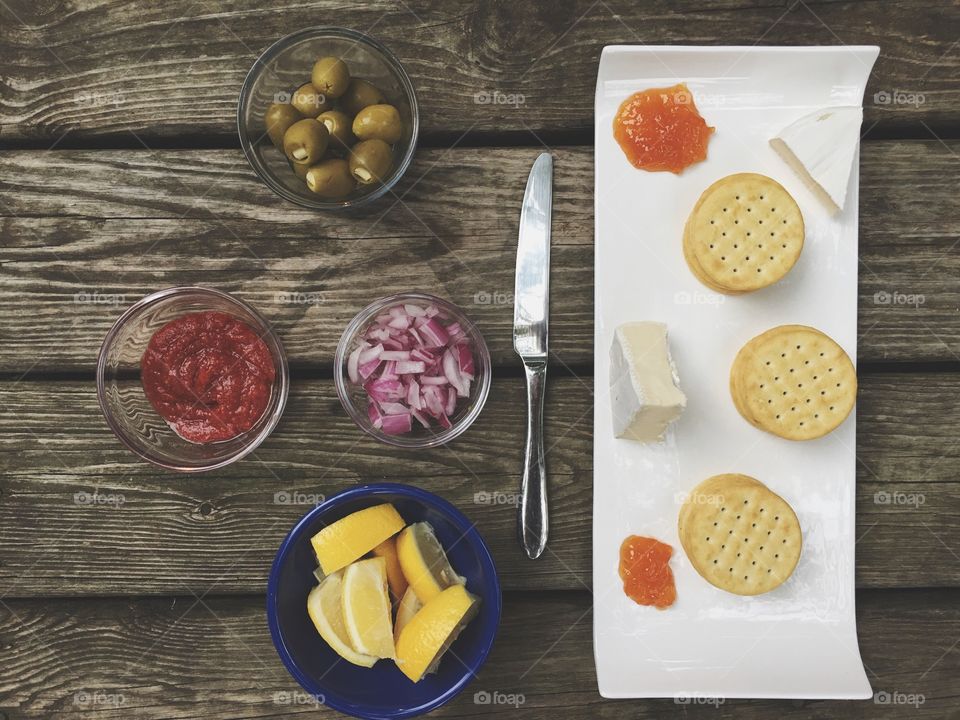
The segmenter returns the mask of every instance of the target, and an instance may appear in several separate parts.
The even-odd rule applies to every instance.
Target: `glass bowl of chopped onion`
[[[339,398],[346,411],[361,429],[378,440],[398,447],[421,448],[440,446],[461,435],[480,414],[488,396],[491,382],[491,361],[487,346],[480,332],[458,307],[440,298],[421,292],[406,292],[378,299],[362,310],[347,326],[336,349],[334,377]]]

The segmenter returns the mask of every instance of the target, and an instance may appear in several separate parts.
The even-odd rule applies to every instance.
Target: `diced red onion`
[[[417,419],[417,421],[423,425],[423,427],[429,429],[430,427],[429,419],[427,417],[417,410],[412,410],[411,413],[412,416]]]
[[[384,368],[380,376],[383,379],[397,379],[397,374],[395,371],[396,361],[388,361],[384,363]]]
[[[434,421],[440,428],[450,428],[460,398],[467,398],[476,372],[473,354],[461,325],[433,304],[424,306],[408,303],[394,306],[377,316],[364,333],[363,339],[347,358],[347,373],[352,383],[362,384],[369,398],[368,415],[373,426],[389,434],[403,434],[411,431],[413,419],[428,430]]]
[[[409,412],[409,408],[405,405],[399,402],[380,402],[379,405],[385,415],[391,415],[404,414]]]
[[[364,380],[368,379],[381,364],[381,359],[376,359],[368,363],[360,365],[358,369],[359,377]]]
[[[383,416],[382,421],[382,429],[385,434],[397,435],[409,433],[412,429],[411,414],[408,412],[403,414],[389,415]]]
[[[348,376],[353,383],[359,383],[359,357],[366,343],[363,343],[350,353],[347,364]]]
[[[420,331],[427,347],[442,347],[448,343],[449,335],[442,325],[434,318],[432,318],[421,326]]]
[[[371,402],[368,406],[368,416],[372,425],[379,430],[382,426],[382,415],[376,402]]]
[[[406,361],[411,359],[411,352],[407,350],[390,350],[381,353],[380,358],[386,361],[390,360],[395,361]]]
[[[464,343],[460,343],[456,347],[457,358],[459,370],[461,375],[470,379],[474,379],[475,368],[473,356],[468,346]]]
[[[384,349],[382,344],[375,345],[376,346],[362,350],[359,356],[359,364],[363,365],[371,361],[379,358]]]
[[[419,360],[428,363],[432,363],[437,359],[434,355],[428,351],[421,348],[414,348],[409,352],[410,359]]]
[[[414,410],[420,410],[422,407],[420,393],[420,387],[416,380],[411,379],[411,380],[407,386],[407,396],[406,400],[408,405]]]
[[[368,382],[364,387],[370,397],[379,402],[388,402],[400,400],[403,396],[403,385],[397,380],[378,378]]]
[[[419,374],[425,372],[426,366],[424,362],[420,361],[397,361],[395,372],[398,374]]]
[[[444,354],[443,359],[443,369],[445,377],[461,396],[465,396],[465,388],[463,384],[463,379],[460,374],[456,358],[451,350],[447,350]]]

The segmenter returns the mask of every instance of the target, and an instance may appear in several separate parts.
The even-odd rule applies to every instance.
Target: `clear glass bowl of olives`
[[[370,203],[388,193],[405,172],[413,156],[419,128],[418,104],[411,80],[394,55],[372,37],[346,28],[318,27],[301,30],[277,41],[258,58],[244,81],[238,104],[238,129],[244,154],[260,179],[278,195],[299,205],[319,210],[355,208]]]

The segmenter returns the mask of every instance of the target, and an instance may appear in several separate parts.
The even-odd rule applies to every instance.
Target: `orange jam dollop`
[[[706,159],[709,139],[715,129],[709,126],[697,110],[692,94],[683,82],[671,87],[650,89],[633,94],[622,103],[614,119],[614,136],[629,161],[637,168],[650,171],[668,171],[678,174],[691,165]]]
[[[670,607],[676,599],[676,591],[673,574],[669,566],[669,561],[673,553],[672,547],[653,538],[631,535],[624,540],[620,549],[619,573],[624,585],[625,594],[640,605],[654,606],[659,609]]]

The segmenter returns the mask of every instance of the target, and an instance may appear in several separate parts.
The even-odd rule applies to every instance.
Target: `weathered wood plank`
[[[0,570],[0,580],[8,596],[111,594],[239,593],[262,590],[271,560],[284,534],[307,509],[316,494],[329,495],[356,483],[387,480],[411,483],[444,495],[475,521],[489,543],[507,589],[582,588],[591,585],[592,399],[589,381],[558,377],[550,385],[546,411],[552,523],[549,551],[534,564],[522,556],[516,541],[515,499],[521,471],[524,406],[522,379],[497,379],[488,406],[474,428],[448,447],[419,453],[415,470],[397,460],[395,451],[362,437],[339,407],[330,381],[295,382],[284,422],[253,458],[203,478],[162,474],[137,460],[121,447],[100,419],[91,383],[29,382],[0,384]],[[950,401],[960,390],[960,375],[872,375],[863,378],[858,421],[857,582],[862,587],[948,586],[960,584],[960,445],[954,439],[960,408]]]
[[[0,696],[6,720],[43,717],[168,718],[262,718],[307,713],[312,717],[341,717],[310,700],[289,677],[275,654],[264,620],[262,597],[205,598],[199,603],[189,596],[175,599],[24,601],[8,601],[0,605]],[[521,709],[524,718],[619,719],[627,716],[643,720],[683,713],[684,717],[765,718],[877,718],[945,718],[956,708],[956,677],[960,669],[960,653],[950,646],[960,631],[960,591],[859,591],[856,598],[861,651],[874,691],[915,696],[916,704],[902,702],[881,707],[874,702],[717,700],[713,703],[676,704],[674,700],[603,701],[597,693],[591,638],[591,599],[587,592],[507,596],[497,643],[482,670],[461,696],[435,714],[439,717],[475,717]],[[473,697],[480,692],[516,695],[516,705],[480,704]]]
[[[954,81],[959,63],[954,42],[960,13],[950,0],[902,0],[877,6],[874,2],[808,3],[652,0],[648,2],[571,0],[547,5],[479,0],[459,6],[437,0],[413,0],[399,4],[382,0],[361,5],[327,0],[268,8],[259,3],[173,2],[143,4],[102,0],[36,3],[31,0],[10,0],[0,14],[0,119],[4,139],[40,138],[50,141],[111,136],[135,143],[130,132],[143,138],[209,135],[234,138],[235,101],[244,76],[259,53],[282,35],[335,18],[334,24],[370,31],[394,50],[409,71],[420,95],[425,132],[453,138],[468,130],[533,132],[589,129],[592,124],[594,87],[599,53],[605,44],[722,44],[726,45],[879,44],[882,52],[867,92],[867,124],[947,126],[960,118],[960,93]],[[873,102],[875,92],[907,92],[902,101]]]
[[[5,244],[0,269],[0,371],[17,372],[72,369],[92,371],[101,339],[126,304],[161,287],[199,282],[233,292],[259,307],[276,325],[295,365],[329,366],[339,334],[357,309],[384,293],[420,287],[448,297],[465,308],[487,337],[496,363],[516,365],[511,336],[513,276],[519,207],[525,179],[536,148],[421,151],[409,176],[402,203],[390,208],[393,199],[362,218],[307,213],[279,200],[255,181],[239,153],[230,151],[0,152],[0,236]],[[960,357],[960,294],[955,279],[960,268],[960,198],[954,190],[960,180],[959,141],[945,146],[934,141],[864,143],[861,204],[860,360],[957,361]],[[578,148],[557,151],[551,347],[556,362],[575,366],[592,362],[593,316],[592,249],[593,228],[592,151]]]

